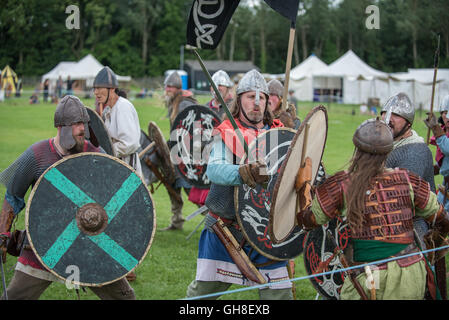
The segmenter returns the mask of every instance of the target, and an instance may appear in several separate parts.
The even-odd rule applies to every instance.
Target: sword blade
[[[1,255],[0,256],[0,272],[1,272],[3,288],[5,300],[8,300],[7,290],[5,277],[3,265],[3,259]]]
[[[205,222],[206,218],[205,216],[202,220],[194,229],[186,238],[186,240],[189,240],[198,229],[204,222]]]
[[[208,207],[204,205],[204,206],[201,207],[195,211],[187,217],[186,218],[185,220],[188,221],[195,217],[196,216],[205,212],[208,210]]]

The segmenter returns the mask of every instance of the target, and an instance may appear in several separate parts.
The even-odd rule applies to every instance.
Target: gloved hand
[[[270,177],[267,172],[267,165],[262,161],[258,160],[258,161],[246,164],[240,165],[239,169],[239,173],[241,177],[243,182],[252,188],[256,188],[256,184],[262,184],[268,182]]]
[[[429,112],[430,113],[425,113],[429,116],[424,120],[423,120],[426,126],[431,129],[436,139],[437,138],[441,136],[444,135],[444,131],[439,124],[437,120],[437,119],[433,113]]]
[[[316,219],[310,207],[307,208],[301,211],[296,214],[297,225],[299,225],[303,230],[308,231],[312,230],[315,228],[319,226],[316,221]]]

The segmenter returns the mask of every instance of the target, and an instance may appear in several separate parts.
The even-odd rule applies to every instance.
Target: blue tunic
[[[208,222],[203,230],[200,238],[198,255],[196,280],[205,281],[218,281],[243,285],[253,285],[257,284],[249,280],[240,272],[216,234],[208,227]],[[232,154],[222,141],[216,141],[213,146],[210,155],[206,173],[213,184],[237,186],[243,183],[239,173],[239,165],[232,164]],[[291,287],[291,282],[287,281],[277,284],[277,282],[284,280],[288,280],[287,261],[280,261],[258,268],[268,283],[273,283],[272,288],[278,289]],[[264,264],[272,260],[260,254],[249,245],[245,245],[244,250],[248,255],[251,251],[249,258],[255,265]],[[206,219],[213,219],[209,215]]]

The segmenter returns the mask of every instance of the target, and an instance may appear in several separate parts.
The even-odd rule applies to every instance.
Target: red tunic
[[[222,139],[225,144],[237,157],[241,159],[245,153],[240,141],[230,121],[231,120],[224,120],[219,126],[214,129],[214,134],[220,134]],[[265,132],[265,129],[256,129],[251,127],[247,127],[243,125],[239,120],[234,118],[237,125],[245,140],[248,145],[261,133]],[[270,129],[280,127],[284,127],[283,123],[278,119],[274,119]]]

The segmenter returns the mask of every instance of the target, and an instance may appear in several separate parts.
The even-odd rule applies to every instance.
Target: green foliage
[[[119,73],[139,77],[148,75],[158,76],[168,69],[178,68],[180,63],[180,47],[185,44],[186,26],[192,0],[165,1],[161,0],[78,0],[74,1],[38,0],[3,0],[0,15],[0,68],[8,64],[21,75],[42,75],[62,61],[76,61],[88,53],[93,53],[104,64],[108,64]],[[345,0],[340,1],[322,0],[302,0],[300,4],[300,13],[297,18],[295,58],[298,63],[313,53],[329,64],[350,48],[374,68],[389,72],[400,72],[412,67],[432,67],[437,35],[441,36],[440,67],[449,67],[449,2],[444,0],[379,0],[375,1]],[[242,0],[234,14],[218,48],[202,52],[203,59],[250,60],[264,71],[270,73],[284,73],[290,22],[267,6],[264,1],[251,1],[255,6],[248,6],[249,1]],[[66,7],[73,4],[80,8],[81,26],[79,30],[69,30],[64,26],[68,16],[65,12]],[[367,30],[365,23],[368,16],[365,12],[366,7],[372,4],[378,5],[380,16],[380,29]],[[192,58],[191,53],[185,52],[185,59]]]

